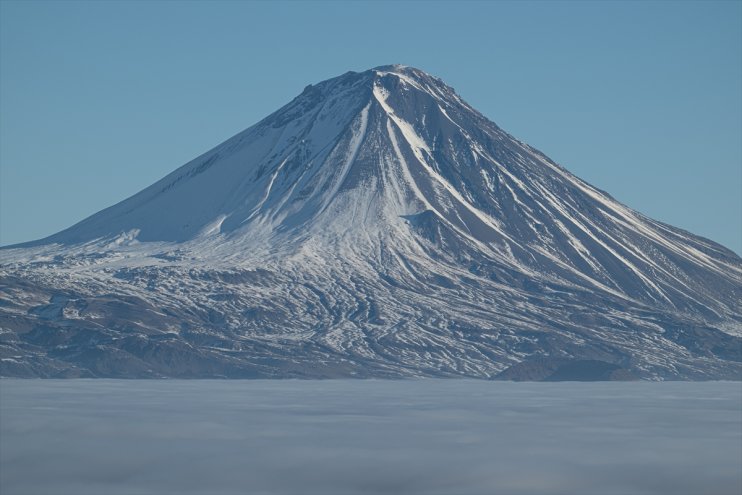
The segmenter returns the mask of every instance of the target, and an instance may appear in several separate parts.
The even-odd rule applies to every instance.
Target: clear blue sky
[[[742,2],[412,2],[96,2],[0,2],[0,245],[47,236],[135,193],[182,164],[257,121],[294,97],[305,86],[345,72],[391,63],[409,64],[441,77],[475,107],[512,134],[538,148],[576,174],[647,215],[707,237],[742,253]]]

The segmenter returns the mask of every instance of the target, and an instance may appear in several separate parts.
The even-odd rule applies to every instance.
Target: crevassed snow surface
[[[517,365],[520,374],[574,360],[606,362],[637,377],[657,379],[739,378],[742,371],[742,259],[724,247],[641,215],[569,173],[540,152],[510,136],[471,107],[439,79],[411,67],[386,66],[359,73],[351,72],[310,87],[281,109],[130,198],[48,238],[0,250],[1,373],[24,376],[464,376],[493,377]]]

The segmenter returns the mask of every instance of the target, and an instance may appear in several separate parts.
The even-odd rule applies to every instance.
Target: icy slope
[[[361,73],[349,73],[310,87],[280,110],[130,198],[48,238],[2,251],[4,374],[48,375],[57,373],[126,376],[356,376],[466,375],[544,378],[566,363],[606,363],[622,375],[655,378],[738,378],[740,370],[742,259],[717,244],[642,216],[564,170],[536,150],[510,136],[465,103],[440,80],[409,66],[384,66]]]

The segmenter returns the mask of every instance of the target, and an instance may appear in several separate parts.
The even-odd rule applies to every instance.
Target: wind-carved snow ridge
[[[472,205],[460,194],[456,188],[437,173],[427,162],[422,152],[426,152],[429,157],[431,153],[431,147],[417,134],[412,126],[406,121],[395,115],[394,111],[386,102],[388,93],[378,86],[374,86],[374,95],[376,99],[390,118],[396,125],[404,137],[419,162],[433,179],[438,183],[462,205],[478,217],[483,222],[494,230],[502,232],[502,230],[496,221]]]
[[[327,207],[328,203],[335,197],[347,175],[349,170],[355,159],[361,144],[365,136],[368,122],[369,103],[365,106],[361,112],[357,130],[354,130],[349,145],[349,149],[347,153],[347,157],[343,164],[340,172],[331,192],[327,196],[327,200],[324,205],[323,210]]]
[[[734,253],[710,241],[646,218],[576,177],[476,112],[442,81],[410,66],[392,65],[344,75],[312,85],[281,109],[137,194],[49,238],[0,250],[0,374],[9,376],[352,377],[459,376],[514,379],[739,379],[742,372],[742,260]]]

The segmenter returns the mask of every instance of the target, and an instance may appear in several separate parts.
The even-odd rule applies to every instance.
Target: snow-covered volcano
[[[132,197],[48,238],[2,250],[2,371],[3,375],[168,376],[462,376],[545,379],[575,378],[739,378],[742,370],[742,259],[718,244],[645,217],[577,178],[538,151],[510,136],[467,104],[443,81],[414,68],[394,65],[350,73],[308,87],[288,105]]]

